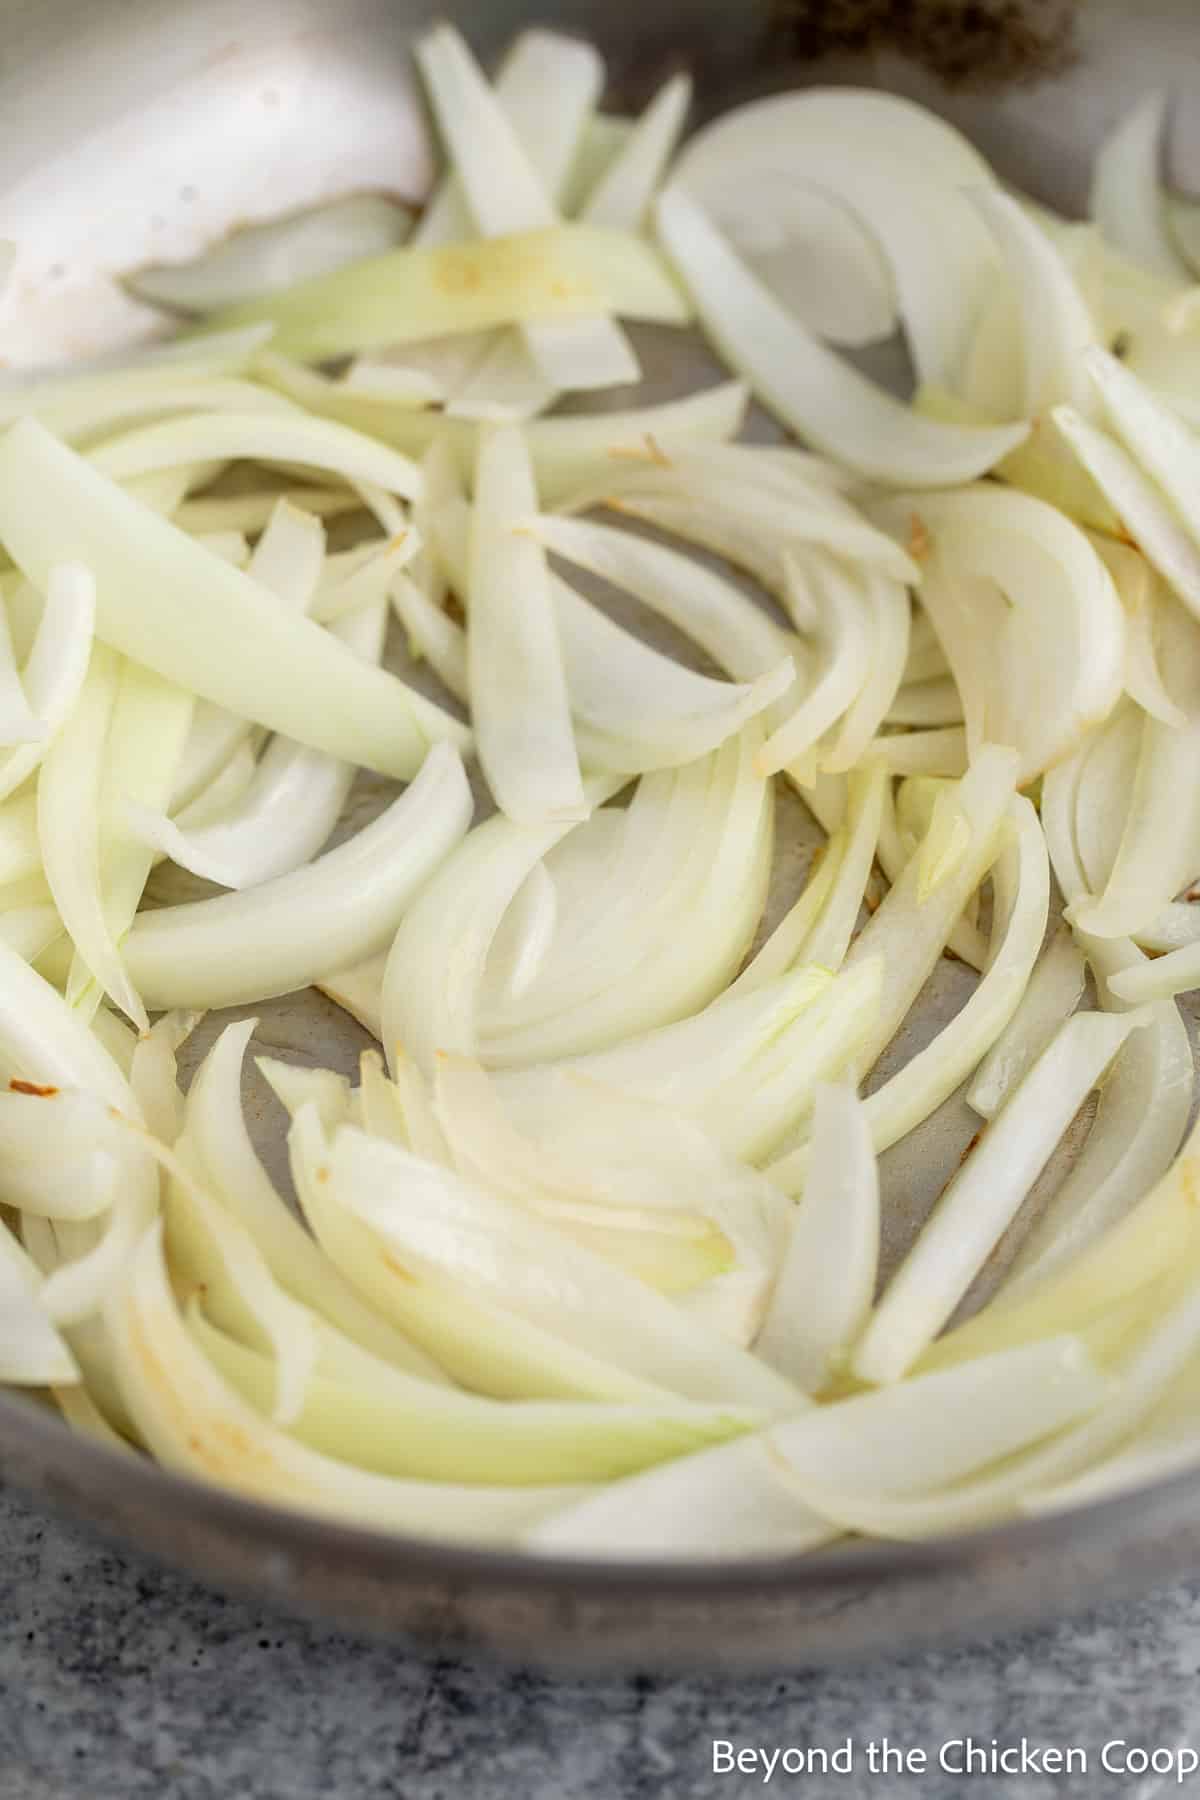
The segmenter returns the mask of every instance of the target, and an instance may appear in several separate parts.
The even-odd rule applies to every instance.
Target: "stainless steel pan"
[[[216,1582],[255,1590],[288,1607],[395,1634],[429,1636],[548,1663],[769,1665],[822,1660],[1039,1619],[1200,1565],[1200,1475],[1068,1517],[1034,1521],[918,1547],[850,1547],[799,1561],[699,1570],[532,1564],[510,1556],[442,1550],[258,1507],[76,1439],[38,1405],[0,1395],[0,1473],[98,1530]],[[431,152],[408,68],[407,44],[434,9],[413,0],[0,0],[0,233],[21,243],[21,280],[4,313],[0,347],[14,361],[92,353],[144,332],[148,319],[119,295],[111,274],[151,258],[188,255],[244,217],[263,217],[346,190],[372,188],[419,196],[428,182]],[[1091,148],[1134,94],[1163,85],[1175,95],[1174,176],[1200,190],[1200,14],[1194,0],[974,0],[680,0],[625,9],[605,0],[562,0],[532,13],[520,0],[462,0],[451,10],[483,54],[495,53],[522,24],[549,23],[594,37],[608,56],[616,104],[638,105],[674,64],[695,69],[702,111],[764,89],[832,79],[880,84],[926,100],[969,130],[1002,174],[1060,207],[1079,206]],[[302,998],[261,1008],[265,1041],[350,1066],[364,1039],[326,1003]],[[893,1239],[900,1239],[931,1202],[943,1161],[970,1127],[951,1110],[934,1134],[889,1169]],[[655,387],[685,376],[695,349],[662,349]],[[952,997],[951,973],[932,1007]]]

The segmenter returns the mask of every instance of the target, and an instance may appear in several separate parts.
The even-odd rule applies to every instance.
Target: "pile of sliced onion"
[[[1197,209],[1160,183],[1161,95],[1138,104],[1099,153],[1087,226],[1010,195],[956,130],[906,100],[852,89],[806,90],[734,109],[682,147],[690,80],[671,78],[636,120],[598,113],[605,68],[591,46],[541,30],[520,37],[491,82],[456,29],[438,26],[415,49],[447,165],[422,212],[367,194],[245,229],[194,263],[131,275],[137,296],[190,318],[179,340],[134,357],[0,383],[0,1384],[50,1391],[70,1429],[263,1500],[423,1538],[617,1559],[726,1559],[800,1553],[847,1533],[912,1538],[1075,1503],[1200,1463],[1200,1238],[1192,1049],[1175,998],[1200,981],[1200,323]],[[358,1075],[263,1055],[257,1068],[282,1105],[297,1213],[260,1163],[241,1100],[254,1005],[313,985],[363,1027]],[[701,390],[553,410],[559,400],[641,381],[629,320],[701,329],[731,378]],[[897,1264],[890,1197],[971,1108],[981,1127]],[[911,402],[877,386],[840,353],[902,331],[917,379]],[[187,1084],[176,1061],[204,1012],[236,1007]],[[751,394],[798,442],[738,443]]]

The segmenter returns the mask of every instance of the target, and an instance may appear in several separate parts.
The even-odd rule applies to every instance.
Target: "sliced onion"
[[[866,1322],[874,1298],[880,1233],[878,1176],[869,1123],[851,1087],[820,1086],[814,1100],[811,1153],[804,1197],[798,1208],[764,1325],[756,1344],[757,1353],[808,1393],[818,1393],[829,1384]]]
[[[244,575],[207,557],[180,532],[128,499],[115,484],[58,444],[33,421],[24,420],[0,441],[0,538],[30,578],[42,585],[64,552],[64,522],[69,522],[69,550],[96,575],[98,635],[115,648],[189,690],[319,748],[405,778],[412,775],[424,752],[428,734],[461,741],[465,734],[457,722],[383,672],[370,668],[309,621],[292,616]],[[38,704],[29,675],[31,704]]]
[[[535,540],[517,527],[538,508],[533,470],[518,430],[500,427],[481,438],[469,554],[470,630],[467,643],[470,698],[478,736],[480,760],[500,808],[519,823],[531,826],[583,817],[586,809],[569,714],[567,685],[545,554]]]
[[[417,42],[415,52],[442,135],[450,150],[471,211],[483,237],[553,228],[559,222],[555,208],[463,39],[452,26],[440,26]],[[641,371],[631,348],[617,325],[599,315],[568,324],[536,323],[525,326],[524,339],[542,375],[561,389],[601,387],[636,380]]]
[[[303,987],[331,967],[345,966],[384,947],[409,901],[467,829],[473,804],[459,757],[449,746],[437,746],[412,786],[367,828],[316,862],[248,890],[141,914],[125,941],[126,961],[134,982],[151,1007],[229,1005]]]
[[[999,242],[1007,264],[1021,316],[1023,371],[1021,416],[1030,417],[1061,401],[1087,408],[1091,397],[1081,359],[1082,352],[1096,341],[1095,328],[1085,302],[1067,264],[1056,247],[1016,199],[996,188],[977,189],[971,197]]]
[[[689,76],[678,73],[662,85],[583,201],[578,216],[587,223],[632,231],[640,230],[647,223],[652,203],[682,131],[691,102],[693,85]]]
[[[916,415],[827,351],[759,284],[688,195],[675,185],[658,200],[659,237],[687,283],[707,330],[728,360],[752,385],[761,401],[802,437],[865,476],[895,484],[917,482],[932,486],[950,485],[979,476],[1026,437],[1024,425],[988,429],[935,424]]]
[[[867,1381],[893,1381],[903,1375],[943,1326],[1023,1200],[1087,1093],[1097,1084],[1131,1030],[1148,1022],[1138,1014],[1110,1015],[1082,1013],[1068,1020],[984,1133],[975,1151],[944,1190],[934,1213],[890,1284],[854,1355],[854,1372]]]
[[[855,89],[818,89],[761,99],[723,116],[697,135],[680,160],[676,179],[711,212],[737,215],[741,233],[760,220],[774,233],[808,183],[839,200],[864,227],[882,253],[921,380],[943,379],[957,368],[967,331],[994,272],[994,254],[963,190],[992,182],[991,172],[972,146],[944,121],[899,96]],[[840,147],[836,159],[827,154],[831,141]],[[879,286],[879,275],[871,270],[871,285]]]
[[[182,828],[164,814],[141,806],[131,809],[131,818],[143,840],[172,858],[177,864],[221,885],[237,889],[253,887],[299,869],[322,850],[340,816],[355,774],[354,766],[283,738],[275,738],[257,764],[253,778],[232,805],[194,829]],[[382,652],[386,616],[382,603],[350,615],[333,632],[367,662],[378,662]]]
[[[1167,500],[1134,459],[1113,437],[1093,426],[1068,407],[1054,408],[1053,419],[1099,487],[1105,492],[1135,544],[1194,615],[1200,618],[1200,552]]]
[[[1186,282],[1190,279],[1188,266],[1171,243],[1159,170],[1167,98],[1164,92],[1146,94],[1103,142],[1094,160],[1089,212],[1107,240],[1138,264],[1173,281]]]
[[[45,731],[36,741],[14,747],[0,763],[0,798],[13,794],[44,759],[47,748],[77,703],[85,681],[92,651],[96,603],[96,586],[89,569],[77,563],[61,563],[56,560],[46,568],[43,609],[22,677],[30,707]]]
[[[1007,1026],[978,1067],[967,1096],[970,1106],[984,1118],[992,1118],[1045,1049],[1060,1026],[1075,1011],[1087,981],[1084,959],[1069,930],[1061,927],[1034,965],[1028,986]],[[1144,1039],[1135,1037],[1132,1045],[1139,1045]]]
[[[81,1381],[80,1369],[68,1346],[37,1303],[43,1275],[6,1226],[0,1223],[0,1380],[22,1386],[68,1385]]]
[[[963,701],[969,746],[984,739],[1014,745],[1021,753],[1021,781],[1027,781],[1067,753],[1090,725],[1105,718],[1121,692],[1125,644],[1123,611],[1107,570],[1080,529],[1041,500],[980,485],[955,494],[902,497],[888,503],[888,517],[902,530],[915,512],[932,536],[934,547],[922,596],[946,649]],[[996,634],[979,632],[980,581],[995,583],[998,590],[987,617]]]

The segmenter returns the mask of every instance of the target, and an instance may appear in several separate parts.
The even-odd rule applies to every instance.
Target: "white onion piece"
[[[410,459],[358,431],[331,420],[315,418],[298,410],[279,416],[269,413],[197,413],[149,425],[114,438],[90,453],[89,459],[98,470],[119,481],[163,468],[213,459],[247,459],[309,465],[335,473],[347,481],[412,498],[418,489],[419,472]]]
[[[77,563],[61,563],[56,560],[46,568],[43,609],[22,678],[30,707],[45,731],[36,741],[13,747],[0,764],[0,799],[11,795],[43,761],[48,747],[74,708],[84,685],[92,651],[96,604],[96,585],[89,569]]]
[[[481,1183],[659,1292],[680,1295],[729,1268],[734,1260],[729,1239],[711,1221],[710,1207],[698,1211],[694,1178],[683,1155],[673,1157],[667,1167],[645,1166],[635,1138],[632,1158],[629,1146],[623,1146],[614,1170],[610,1142],[608,1163],[575,1153],[574,1144],[526,1138],[511,1124],[485,1071],[467,1059],[447,1056],[439,1059],[434,1094],[435,1113],[450,1151],[450,1165],[465,1181]],[[626,1159],[636,1162],[634,1183],[624,1180]],[[673,1133],[685,1122],[672,1115],[668,1127]]]
[[[797,952],[794,960],[837,971],[844,961],[861,910],[878,843],[887,773],[880,764],[867,765],[850,776],[846,817],[841,828],[844,844],[826,902]]]
[[[387,954],[380,954],[331,975],[323,976],[313,984],[346,1012],[374,1038],[382,1043],[382,983]]]
[[[182,828],[163,813],[132,804],[129,815],[142,841],[163,852],[180,866],[234,890],[253,887],[301,868],[322,850],[339,818],[355,774],[354,766],[284,738],[276,738],[267,746],[251,781],[232,806],[195,829]],[[377,663],[382,655],[386,617],[382,602],[352,614],[333,628],[334,634],[366,661]]]
[[[901,685],[908,647],[911,614],[906,591],[898,583],[877,575],[867,578],[867,599],[871,620],[872,655],[869,671],[858,693],[846,711],[828,748],[822,748],[820,758],[823,769],[832,773],[847,772],[866,756],[878,730],[893,706]]]
[[[556,1512],[522,1536],[525,1550],[558,1557],[680,1560],[773,1557],[814,1550],[837,1535],[836,1529],[805,1507],[767,1439],[757,1435],[701,1451],[606,1486],[585,1501]]]
[[[792,661],[787,654],[788,640],[764,621],[778,652],[756,678],[736,686],[699,675],[658,652],[607,617],[558,576],[550,574],[550,586],[571,707],[576,719],[576,740],[581,758],[595,768],[622,773],[681,766],[719,747],[751,720],[778,704],[792,681]],[[444,509],[438,521],[437,545],[459,591],[469,586],[464,547],[467,506],[462,500]],[[452,641],[441,627],[427,634],[452,677],[459,671]],[[542,538],[540,523],[532,535]]]
[[[684,75],[669,80],[647,109],[578,212],[581,222],[633,232],[641,229],[690,105],[691,81]],[[522,333],[507,330],[455,390],[448,409],[449,415],[468,418],[522,420],[548,409],[559,398],[559,390],[539,369]]]
[[[1056,403],[1069,402],[1086,410],[1091,398],[1086,375],[1079,360],[1083,351],[1096,342],[1095,326],[1071,271],[1054,244],[1016,199],[998,189],[983,188],[973,191],[971,199],[1000,244],[1020,310],[1023,359],[1021,416],[1032,417]]]
[[[31,580],[41,583],[65,552],[79,557],[96,576],[98,633],[107,643],[187,689],[333,754],[407,779],[418,766],[429,738],[447,736],[460,743],[466,735],[457,722],[390,676],[365,664],[310,621],[293,616],[245,575],[206,556],[175,528],[149,513],[30,420],[22,420],[0,441],[0,539]],[[31,670],[26,672],[31,704],[39,711]]]
[[[310,1107],[323,1132],[330,1132],[338,1125],[351,1119],[354,1111],[353,1093],[349,1077],[321,1067],[287,1063],[277,1058],[259,1055],[255,1057],[256,1067],[290,1117],[294,1118],[303,1107]],[[240,1211],[246,1201],[245,1184],[241,1184],[236,1196]],[[257,1234],[257,1224],[252,1215],[247,1221]]]
[[[493,95],[548,195],[560,205],[593,121],[593,110],[604,82],[604,64],[594,48],[583,41],[548,31],[523,31],[504,58],[493,83]],[[504,331],[437,338],[414,347],[412,353],[420,369],[434,371],[447,392],[460,392],[493,344],[504,340],[521,342],[519,334]],[[416,228],[412,242],[423,245],[460,241],[474,236],[474,221],[462,184],[452,169],[444,174]]]
[[[1049,876],[1045,848],[1031,803],[1018,796],[1011,810],[1012,837],[1000,852],[993,879],[998,928],[995,945],[977,987],[952,1020],[929,1043],[866,1099],[864,1108],[876,1150],[881,1152],[904,1136],[945,1101],[1007,1027],[1025,991],[1044,936],[1049,902]],[[810,1149],[802,1144],[773,1166],[770,1174],[787,1192],[797,1192],[805,1177]],[[919,852],[908,867],[919,865]]]
[[[1167,597],[1165,588],[1147,560],[1135,548],[1098,533],[1088,535],[1112,576],[1126,615],[1125,689],[1140,707],[1168,726],[1183,727],[1187,714],[1169,695],[1158,664],[1158,623]]]
[[[0,1223],[0,1381],[22,1386],[64,1385],[78,1383],[82,1378],[78,1364],[67,1345],[41,1309],[37,1299],[44,1277],[4,1223]]]
[[[336,1133],[327,1158],[334,1203],[345,1207],[420,1278],[459,1283],[465,1296],[477,1292],[595,1356],[610,1357],[634,1376],[690,1398],[714,1399],[786,1412],[801,1404],[793,1387],[742,1350],[717,1338],[665,1299],[517,1208],[394,1146],[343,1125]]]
[[[787,1423],[612,1485],[550,1517],[523,1536],[526,1547],[555,1554],[666,1559],[778,1556],[817,1548],[840,1530],[827,1516],[827,1484],[832,1480],[855,1494],[895,1496],[937,1493],[990,1464],[1095,1410],[1106,1394],[1103,1381],[1075,1339],[1059,1338],[982,1361],[978,1364],[808,1411]],[[814,1512],[805,1497],[815,1487],[824,1513]],[[892,1506],[921,1506],[921,1500],[890,1500]]]
[[[544,861],[538,864],[517,893],[503,920],[492,950],[492,957],[501,964],[503,987],[510,999],[520,999],[535,981],[557,930],[559,915],[558,891]]]
[[[988,429],[937,424],[918,416],[825,349],[753,276],[694,201],[676,183],[658,199],[658,235],[686,283],[710,337],[729,362],[751,383],[762,403],[802,437],[866,477],[894,484],[954,485],[983,474],[1028,435],[1023,424]]]
[[[1200,478],[1200,447],[1195,434],[1160,397],[1117,359],[1099,348],[1086,353],[1086,366],[1101,396],[1114,432],[1166,496],[1194,546],[1200,543],[1200,520],[1196,519],[1195,502],[1196,481]]]
[[[1084,930],[1098,937],[1125,937],[1149,924],[1195,872],[1197,846],[1200,841],[1200,788],[1196,780],[1197,745],[1200,740],[1200,709],[1195,702],[1196,684],[1200,679],[1200,626],[1178,607],[1163,614],[1164,669],[1169,671],[1171,697],[1188,710],[1187,728],[1179,731],[1145,715],[1130,804],[1114,862],[1103,891],[1096,899],[1074,899],[1070,918]]]
[[[581,136],[589,127],[605,80],[604,62],[594,46],[573,36],[537,29],[522,31],[504,57],[491,89],[491,99],[499,106],[546,191],[558,196],[581,149]],[[462,240],[472,234],[472,214],[461,181],[452,170],[445,171],[414,230],[414,242],[429,244]]]
[[[668,809],[648,862],[631,858],[596,910],[596,928],[572,932],[551,965],[525,998],[491,1014],[483,1026],[484,1059],[493,1066],[541,1062],[582,1054],[692,1013],[713,998],[744,958],[765,904],[773,831],[773,794],[753,769],[755,744],[749,728],[741,740],[732,739],[710,762],[685,768],[675,792],[683,803]]]
[[[604,483],[628,458],[646,459],[650,441],[668,455],[697,444],[722,444],[737,435],[745,419],[748,391],[744,382],[727,381],[675,400],[620,412],[581,413],[533,420],[525,427],[526,442],[533,457],[542,507],[558,504],[585,484]],[[464,475],[474,468],[478,428],[471,421],[447,419],[428,412],[409,414],[391,431],[397,445],[411,455],[422,455],[438,437],[450,444]]]
[[[490,946],[508,905],[534,866],[571,827],[570,821],[536,828],[518,826],[502,815],[488,820],[469,833],[416,900],[395,936],[385,971],[382,996],[382,1041],[391,1068],[402,1049],[425,1075],[432,1076],[437,1050],[477,1056],[477,995]],[[592,778],[584,787],[589,800],[597,805],[615,791],[618,781]]]
[[[826,1387],[865,1324],[874,1298],[880,1234],[878,1173],[870,1128],[853,1088],[822,1085],[815,1092],[810,1160],[804,1196],[797,1210],[764,1325],[755,1346],[758,1355],[814,1395]]]
[[[677,74],[664,83],[641,115],[581,205],[578,216],[587,223],[632,231],[640,230],[646,224],[652,203],[682,131],[692,99],[692,81],[686,74]]]
[[[814,681],[799,705],[762,745],[757,766],[763,775],[773,774],[807,756],[827,730],[842,718],[863,687],[870,670],[872,618],[866,582],[829,557],[794,550],[785,554],[784,565],[787,586],[805,591],[816,607],[820,660]]]
[[[1190,944],[1146,962],[1139,964],[1111,977],[1110,985],[1113,993],[1129,1004],[1140,1004],[1167,999],[1200,986],[1200,944]]]
[[[752,683],[800,651],[800,644],[730,580],[686,555],[638,535],[581,518],[542,515],[535,524],[537,535],[547,548],[623,589],[697,643],[717,663],[741,683]],[[778,719],[789,702],[781,697],[768,716]]]
[[[335,422],[386,443],[411,410],[429,407],[444,399],[443,384],[419,370],[383,365],[377,369],[360,359],[345,376],[335,379],[269,349],[256,357],[255,375],[264,388],[309,413]]]
[[[1061,927],[1034,965],[1026,989],[1010,1021],[978,1067],[966,1097],[972,1108],[986,1120],[993,1117],[1044,1050],[1064,1021],[1074,1012],[1083,994],[1086,978],[1085,961],[1070,932]],[[1135,1046],[1144,1040],[1139,1037],[1132,1041]]]
[[[1130,1035],[1102,1089],[1097,1115],[1077,1161],[1022,1245],[1005,1285],[1006,1299],[1031,1291],[1067,1266],[1135,1205],[1165,1174],[1183,1139],[1191,1104],[1193,1067],[1187,1031],[1177,1008],[1169,1000],[1152,1006],[1150,1027]],[[1121,1007],[1112,985],[1123,971],[1144,966],[1138,952],[1130,945],[1084,938],[1105,1004]]]
[[[580,1488],[466,1486],[398,1480],[359,1470],[307,1448],[267,1422],[222,1379],[193,1342],[176,1308],[157,1231],[146,1234],[106,1315],[120,1390],[143,1438],[161,1463],[267,1501],[411,1534],[479,1542],[503,1541],[544,1513],[581,1494]]]
[[[1026,494],[980,485],[957,493],[903,496],[888,502],[886,515],[901,532],[915,512],[931,535],[933,546],[923,600],[943,642],[963,700],[969,746],[986,739],[1015,746],[1021,754],[1021,781],[1027,781],[1067,753],[1087,728],[1107,716],[1121,692],[1124,657],[1124,615],[1110,575],[1081,529],[1045,503]],[[983,597],[976,584],[981,581],[995,582],[1007,605],[997,597],[990,612],[997,636],[982,632],[983,619],[970,622]]]
[[[381,195],[350,195],[268,223],[245,227],[189,263],[148,266],[125,278],[125,285],[138,297],[154,304],[186,312],[200,312],[245,300],[378,253],[406,240],[413,220],[409,209]]]
[[[565,511],[581,511],[600,504],[683,535],[750,571],[769,592],[785,588],[780,558],[790,549],[806,546],[819,547],[902,582],[917,582],[920,571],[904,550],[870,523],[840,494],[824,484],[780,477],[777,468],[739,461],[731,470],[723,458],[685,455],[667,466],[655,458],[625,459],[621,467],[564,501]]]
[[[1051,1490],[1091,1466],[1130,1437],[1158,1405],[1194,1357],[1200,1337],[1200,1301],[1195,1282],[1193,1256],[1187,1269],[1191,1279],[1163,1316],[1160,1307],[1150,1316],[1156,1321],[1121,1365],[1120,1378],[1090,1417],[1007,1467],[930,1501],[875,1501],[863,1496],[844,1506],[842,1497],[808,1495],[810,1501],[835,1522],[889,1536],[914,1538],[978,1525],[1010,1512],[1041,1490]]]
[[[137,1120],[138,1104],[122,1073],[94,1035],[55,990],[6,946],[1,946],[0,1073],[39,1086],[81,1089]],[[49,1276],[41,1298],[47,1314],[59,1324],[74,1324],[89,1317],[101,1303],[108,1286],[157,1208],[158,1182],[153,1166],[140,1148],[117,1145],[111,1153],[118,1165],[112,1182],[113,1208],[101,1224],[80,1226],[86,1239],[76,1260],[63,1262]]]
[[[1012,798],[1016,771],[1014,753],[991,745],[980,753],[956,791],[956,804],[970,831],[970,843],[951,874],[923,899],[919,897],[921,857],[915,854],[852,946],[846,964],[847,969],[881,957],[885,984],[879,1014],[863,1047],[863,1067],[871,1067],[895,1033],[934,966],[960,913],[999,852],[1002,825]]]
[[[33,1215],[59,1221],[77,1222],[94,1219],[110,1207],[117,1163],[113,1153],[115,1130],[104,1103],[94,1096],[78,1090],[53,1089],[29,1097],[19,1091],[0,1094],[0,1143],[3,1147],[4,1169],[0,1191],[6,1204]]]
[[[559,222],[554,205],[461,35],[451,26],[439,26],[416,43],[415,53],[441,131],[478,228],[484,237],[551,228]],[[637,380],[641,370],[621,328],[599,314],[567,323],[533,322],[522,329],[525,342],[542,376],[561,389],[600,387]]]
[[[722,1090],[737,1079],[757,1058],[803,1018],[818,999],[835,988],[829,972],[805,967],[790,971],[752,992],[730,989],[693,1017],[628,1040],[624,1044],[572,1061],[566,1068],[503,1072],[497,1079],[506,1106],[522,1129],[535,1130],[556,1104],[564,1104],[566,1072],[676,1109],[698,1111],[707,1125],[707,1109]]]
[[[411,787],[369,826],[313,863],[248,890],[141,914],[124,942],[131,977],[153,1007],[229,1005],[299,989],[330,969],[348,965],[383,947],[410,900],[468,828],[472,802],[460,759],[449,746],[437,746]]]
[[[569,713],[567,683],[545,552],[520,526],[538,508],[533,469],[519,430],[497,426],[481,437],[475,478],[476,500],[470,531],[468,583],[471,624],[467,642],[469,690],[481,764],[500,809],[517,822],[531,826],[583,817],[586,809]]]
[[[1106,493],[1124,526],[1143,554],[1193,614],[1200,618],[1200,551],[1168,501],[1122,445],[1069,408],[1054,408],[1053,420],[1099,487]]]
[[[1131,1031],[1149,1023],[1141,1014],[1112,1015],[1084,1013],[1068,1019],[979,1140],[975,1150],[945,1188],[932,1215],[888,1287],[854,1355],[854,1372],[868,1382],[899,1380],[941,1329],[1008,1225],[1088,1092],[1098,1083]]]
[[[809,867],[806,882],[797,899],[734,982],[730,991],[744,992],[758,989],[783,975],[800,963],[806,941],[820,917],[834,887],[847,847],[847,834],[844,822],[818,849]]]
[[[1162,91],[1146,94],[1107,137],[1094,158],[1089,211],[1107,241],[1129,256],[1135,263],[1180,284],[1190,280],[1189,267],[1174,247],[1169,232],[1159,170],[1167,97]]]
[[[244,375],[271,334],[270,325],[257,324],[234,331],[152,345],[131,356],[127,353],[49,373],[6,371],[0,383],[0,420],[8,424],[25,415],[34,415],[58,435],[67,438],[108,417],[125,418],[131,405],[152,405],[155,394],[178,385],[215,381]]]
[[[129,1079],[149,1131],[169,1148],[175,1144],[183,1125],[184,1098],[178,1086],[177,1052],[203,1016],[197,1012],[174,1011],[163,1014],[145,1035],[138,1037],[130,1061]]]
[[[96,644],[79,700],[48,750],[38,782],[38,830],[46,875],[59,913],[87,970],[141,1032],[150,1028],[145,1007],[128,974],[109,925],[101,883],[100,838],[101,803],[108,738],[121,677],[121,659],[105,645]]]
[[[100,864],[108,929],[118,942],[133,922],[153,861],[153,846],[130,822],[140,815],[163,818],[177,783],[195,710],[192,694],[136,663],[123,662],[107,737],[102,798]],[[321,568],[325,535],[319,521],[282,501],[275,508],[252,556],[249,574],[295,611],[302,612],[310,601]],[[86,956],[78,954],[67,988],[68,998],[81,1007],[98,1005],[101,987],[89,978]],[[222,774],[230,778],[236,772],[228,764]],[[314,760],[321,753],[304,752]]]
[[[469,682],[465,631],[432,601],[408,575],[400,573],[391,586],[391,603],[407,634],[410,656],[426,660],[453,697],[464,705],[468,702]]]
[[[962,189],[992,183],[989,166],[960,134],[936,116],[898,96],[855,89],[819,89],[767,98],[733,110],[698,134],[679,161],[676,179],[712,213],[726,196],[725,209],[772,230],[793,204],[787,191],[810,182],[845,205],[881,248],[895,289],[896,303],[921,380],[944,379],[956,370],[979,303],[995,270],[994,252]],[[835,160],[827,154],[831,141],[840,147]]]

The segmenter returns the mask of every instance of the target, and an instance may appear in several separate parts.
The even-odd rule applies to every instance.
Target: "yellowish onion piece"
[[[157,1458],[167,1466],[277,1504],[423,1537],[478,1542],[510,1540],[521,1526],[564,1503],[573,1493],[560,1487],[498,1488],[398,1480],[360,1470],[303,1446],[264,1419],[218,1373],[190,1337],[170,1288],[157,1227],[142,1240],[106,1316],[120,1390],[142,1436]]]
[[[1130,1032],[1149,1022],[1142,1015],[1081,1013],[1066,1022],[986,1130],[972,1154],[944,1190],[934,1212],[889,1285],[853,1356],[854,1373],[870,1383],[900,1379],[942,1328],[1016,1212],[1087,1093],[1097,1084]]]
[[[64,522],[69,522],[67,553],[78,557],[95,575],[100,639],[180,686],[332,754],[408,779],[415,772],[432,737],[461,742],[467,737],[459,723],[387,674],[368,666],[310,621],[295,616],[243,574],[206,556],[186,536],[124,495],[120,488],[27,419],[0,440],[4,498],[0,503],[0,539],[32,580],[42,585],[64,552]]]

